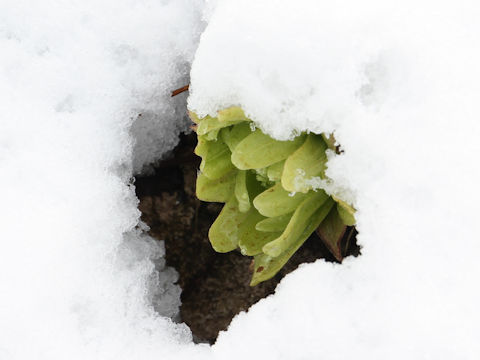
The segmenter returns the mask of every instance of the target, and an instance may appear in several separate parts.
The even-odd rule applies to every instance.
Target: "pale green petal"
[[[262,252],[262,247],[266,244],[279,236],[281,232],[264,232],[258,231],[255,227],[256,223],[266,218],[261,215],[255,210],[257,209],[251,208],[246,217],[241,224],[238,232],[239,240],[238,244],[243,255],[251,256],[256,255]]]
[[[198,125],[197,130],[197,134],[201,136],[206,134],[211,131],[218,130],[241,122],[244,120],[228,121],[221,121],[217,118],[205,117],[207,118],[202,119]]]
[[[252,133],[250,126],[250,124],[246,122],[242,122],[233,126],[230,128],[225,128],[222,132],[223,139],[233,153],[236,146],[247,136]]]
[[[277,257],[291,247],[301,235],[308,224],[312,215],[326,202],[330,199],[324,191],[312,192],[296,209],[293,215],[283,233],[278,238],[267,244],[263,248],[264,253],[272,257]],[[333,200],[331,200],[332,205],[329,207],[333,206]],[[325,215],[325,217],[328,215],[328,211]]]
[[[224,206],[218,217],[212,225],[209,230],[208,236],[214,250],[222,253],[231,251],[237,248],[239,239],[238,235],[239,229],[247,214],[239,212],[237,200],[233,195],[228,202]]]
[[[292,245],[290,248],[289,248],[278,257],[272,257],[266,254],[260,254],[254,257],[254,271],[250,285],[254,286],[261,282],[262,282],[271,278],[284,266],[291,257],[303,244],[328,214],[334,203],[332,199],[328,199],[310,218],[308,223],[301,234]]]
[[[345,225],[350,226],[352,226],[356,224],[355,215],[354,217],[355,212],[354,208],[344,201],[334,196],[333,197],[334,199],[337,203],[337,209],[340,217]]]
[[[200,169],[204,175],[211,179],[216,179],[223,176],[235,168],[231,161],[231,153],[228,147],[222,140],[218,139],[217,141],[213,141],[208,144],[207,154],[203,156],[201,164]]]
[[[236,181],[235,188],[234,192],[239,205],[240,212],[246,212],[251,208],[249,195],[247,187],[247,171],[243,170],[239,170],[236,177]]]
[[[233,194],[235,183],[236,174],[237,170],[234,170],[222,177],[214,180],[210,179],[201,173],[198,174],[196,184],[196,192],[197,198],[203,201],[216,202],[226,202]]]
[[[243,110],[239,107],[231,107],[226,109],[218,111],[217,117],[220,122],[245,121],[251,121],[245,115]]]
[[[267,176],[270,181],[278,181],[280,180],[282,175],[285,162],[285,160],[284,160],[269,166],[267,169]]]
[[[325,171],[327,158],[325,152],[327,146],[320,135],[309,134],[305,142],[291,155],[287,159],[284,166],[281,181],[283,186],[287,191],[306,192],[313,187],[306,182],[316,176],[323,176]]]
[[[256,209],[263,215],[269,217],[274,217],[286,214],[294,211],[304,200],[308,195],[301,193],[292,194],[284,190],[280,183],[277,184],[266,190],[254,198],[253,203]]]
[[[283,232],[288,224],[292,216],[292,212],[287,214],[275,217],[266,218],[263,220],[258,222],[255,227],[258,231],[269,232]]]
[[[243,139],[235,148],[232,154],[232,161],[236,167],[243,170],[250,169],[258,169],[266,167],[282,160],[286,158],[296,150],[305,140],[305,136],[299,136],[290,141],[278,141],[263,133],[261,130],[258,129]]]

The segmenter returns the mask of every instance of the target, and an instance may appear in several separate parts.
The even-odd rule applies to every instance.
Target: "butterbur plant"
[[[254,270],[251,282],[253,286],[274,276],[315,230],[336,259],[341,260],[340,241],[347,227],[355,224],[354,209],[346,203],[312,186],[316,178],[324,179],[327,159],[326,152],[328,148],[334,149],[334,139],[323,134],[303,133],[288,141],[275,140],[254,126],[239,106],[218,111],[217,117],[198,118],[194,113],[189,113],[199,140],[194,152],[202,158],[196,186],[197,197],[204,201],[226,203],[209,231],[209,238],[214,250],[222,253],[239,249],[244,256],[254,256]]]

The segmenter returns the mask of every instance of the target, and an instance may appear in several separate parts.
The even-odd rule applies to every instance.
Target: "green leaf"
[[[194,153],[199,156],[201,157],[205,157],[208,153],[208,150],[211,143],[205,136],[198,136],[197,144],[194,150]]]
[[[263,252],[272,257],[277,257],[291,247],[301,235],[308,224],[312,215],[330,198],[324,191],[315,192],[309,193],[309,195],[296,209],[283,233],[276,239],[267,244],[263,248]],[[328,215],[328,211],[325,215],[325,217]],[[332,207],[333,205],[333,199],[332,201]]]
[[[240,248],[243,255],[251,256],[256,255],[262,252],[262,247],[267,243],[271,241],[281,234],[278,232],[264,232],[258,231],[255,227],[256,223],[266,218],[259,214],[257,210],[253,208],[251,208],[246,217],[242,222],[238,230],[239,243],[238,244]]]
[[[334,206],[328,215],[325,219],[319,226],[316,230],[316,232],[322,241],[336,259],[340,262],[343,260],[343,255],[341,249],[341,241],[345,233],[347,226],[343,222],[338,213],[337,209],[338,208]]]
[[[326,166],[327,158],[325,152],[327,146],[320,135],[309,134],[303,145],[286,159],[281,180],[283,186],[287,191],[306,192],[310,190],[313,187],[305,182],[316,176],[320,176],[323,177]]]
[[[238,168],[243,170],[250,169],[258,169],[266,167],[282,160],[286,158],[300,146],[305,141],[305,136],[299,136],[290,141],[278,141],[263,133],[261,130],[257,129],[252,133],[244,138],[235,148],[232,153],[232,163]]]
[[[208,116],[204,118],[199,118],[194,112],[190,111],[188,111],[189,118],[196,124],[200,123],[201,120],[207,118],[209,118],[209,116]]]
[[[197,197],[205,201],[227,202],[209,232],[209,239],[217,252],[228,252],[240,247],[242,254],[255,257],[255,270],[250,285],[255,285],[275,275],[316,229],[320,237],[337,259],[341,260],[340,242],[346,226],[355,224],[355,209],[341,200],[329,197],[324,191],[312,192],[312,180],[317,177],[323,178],[327,161],[325,151],[329,148],[335,151],[335,138],[331,135],[302,134],[290,141],[275,140],[258,129],[252,131],[251,122],[240,107],[232,107],[218,112],[217,118],[207,116],[201,119],[190,113],[199,140],[194,152],[203,158],[197,180]]]
[[[197,134],[200,136],[204,135],[212,131],[218,130],[232,125],[237,124],[243,121],[244,120],[222,121],[221,121],[217,118],[206,117],[199,122],[197,129]]]
[[[246,214],[239,211],[237,202],[235,196],[232,196],[228,202],[224,206],[218,217],[212,225],[209,230],[208,236],[214,250],[222,253],[231,251],[237,248],[239,239],[238,235],[239,229],[245,218]]]
[[[236,146],[247,136],[252,133],[252,131],[249,123],[243,122],[233,126],[230,128],[225,128],[222,131],[223,140],[228,146],[233,153]]]
[[[203,156],[202,161],[200,165],[200,169],[204,175],[211,179],[216,179],[221,177],[235,168],[231,161],[231,153],[228,147],[222,140],[218,139],[219,140],[210,142],[207,148],[207,154]]]
[[[294,211],[307,196],[306,194],[299,193],[291,194],[283,189],[282,184],[279,183],[266,190],[254,198],[253,203],[256,209],[263,215],[269,217],[274,217],[286,214]]]
[[[222,177],[214,180],[210,179],[201,173],[198,174],[196,184],[196,192],[197,198],[203,201],[216,202],[225,202],[229,200],[232,195],[234,190],[236,174],[237,170],[233,170]]]
[[[236,178],[236,182],[234,192],[237,200],[239,204],[239,208],[241,212],[246,212],[251,208],[249,195],[247,187],[247,171],[243,170],[238,170]]]
[[[275,217],[267,218],[263,220],[258,222],[255,227],[258,231],[271,232],[283,232],[288,224],[292,216],[292,212],[287,214]]]
[[[217,117],[220,122],[230,122],[247,121],[251,121],[245,115],[243,110],[239,107],[232,107],[218,111]]]
[[[264,253],[254,256],[254,272],[251,281],[250,286],[254,286],[273,277],[287,262],[291,257],[303,244],[328,214],[334,203],[332,199],[328,199],[310,218],[307,225],[301,234],[292,245],[292,246],[279,256],[277,257],[272,257]]]
[[[354,208],[344,201],[332,195],[333,199],[337,202],[337,209],[338,213],[344,224],[348,226],[352,226],[356,224],[355,215],[354,217],[355,212]]]
[[[281,178],[285,162],[285,160],[284,160],[269,166],[267,169],[267,176],[270,181],[279,181]]]
[[[216,141],[218,137],[219,132],[224,129],[215,129],[208,132],[204,135],[203,136],[208,140],[212,141]]]

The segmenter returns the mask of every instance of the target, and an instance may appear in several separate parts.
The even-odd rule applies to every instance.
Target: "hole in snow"
[[[195,182],[200,160],[193,152],[196,142],[195,134],[181,136],[180,142],[169,158],[158,164],[153,175],[142,177],[137,177],[135,183],[142,219],[150,228],[150,236],[165,241],[167,265],[175,268],[179,274],[179,284],[182,288],[180,317],[190,328],[196,341],[214,343],[220,330],[225,330],[236,314],[247,309],[256,302],[272,293],[280,280],[300,264],[322,258],[334,262],[334,258],[315,233],[309,239],[274,278],[254,287],[249,286],[251,275],[251,259],[235,251],[224,254],[216,253],[210,245],[207,234],[209,228],[222,208],[222,204],[201,202],[195,196]],[[345,255],[359,255],[360,249],[356,242],[356,230],[352,227],[347,230],[343,239],[343,251]]]

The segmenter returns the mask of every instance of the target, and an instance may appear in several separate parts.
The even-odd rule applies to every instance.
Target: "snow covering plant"
[[[199,118],[191,111],[190,116],[197,125],[198,144],[194,152],[202,158],[196,189],[197,197],[203,201],[224,202],[225,206],[209,230],[209,239],[214,249],[219,252],[228,252],[239,248],[243,255],[254,256],[254,272],[251,282],[252,286],[273,277],[316,229],[322,239],[337,259],[341,260],[340,243],[347,226],[355,225],[354,210],[350,205],[320,189],[315,189],[312,184],[316,178],[324,178],[327,159],[326,150],[336,148],[333,136],[328,137],[324,134],[303,133],[290,140],[282,141],[276,140],[256,128],[240,107],[232,107],[218,112],[218,116]]]
[[[0,5],[0,193],[0,360],[248,359],[252,357],[270,359],[433,359],[437,360],[480,359],[480,280],[478,228],[480,129],[480,47],[480,4],[477,0],[427,1],[210,0],[209,24],[197,44],[204,25],[201,12],[204,0],[60,0],[33,1],[1,0]],[[168,91],[190,81],[189,109],[203,116],[237,103],[258,125],[275,139],[286,140],[291,131],[333,132],[346,152],[329,160],[326,174],[335,184],[350,189],[358,211],[355,215],[364,253],[357,259],[345,259],[343,266],[318,261],[301,267],[284,278],[272,295],[239,314],[213,347],[193,344],[188,328],[157,315],[149,299],[158,298],[165,314],[175,312],[168,286],[150,294],[151,287],[174,281],[161,265],[158,280],[151,272],[163,253],[152,241],[133,231],[140,216],[133,187],[129,185],[131,176],[172,149],[181,130],[176,114],[185,98],[170,99]],[[185,66],[194,59],[191,74]],[[131,117],[142,114],[132,127]]]

